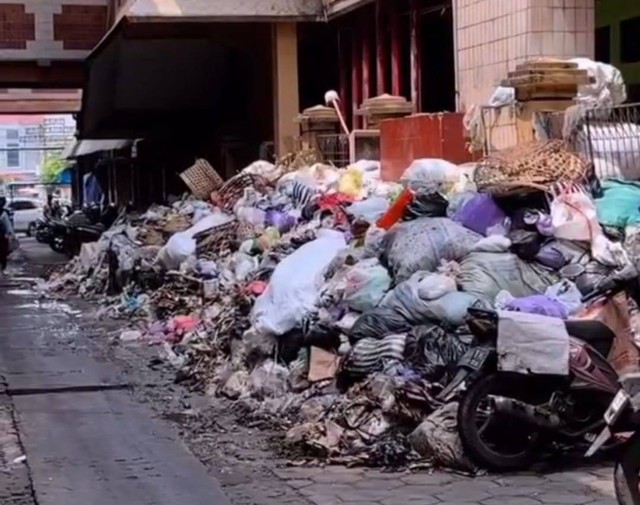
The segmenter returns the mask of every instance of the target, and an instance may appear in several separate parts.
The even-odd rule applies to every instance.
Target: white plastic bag
[[[431,188],[442,190],[446,192],[459,181],[462,171],[458,166],[443,159],[426,158],[413,161],[401,177],[400,181],[403,185],[414,188],[418,186],[427,186]]]
[[[627,98],[627,93],[623,77],[621,71],[612,65],[600,62],[596,62],[588,58],[575,58],[570,61],[578,64],[578,68],[587,71],[593,82],[587,85],[579,86],[577,99],[578,103],[586,105],[590,107],[600,107],[604,109],[608,107],[621,104],[625,102]]]
[[[551,204],[550,214],[555,237],[562,240],[591,242],[597,233],[602,233],[597,217],[596,209],[593,201],[585,192],[576,187],[570,187],[556,195]]]
[[[316,239],[304,245],[282,261],[276,268],[265,291],[256,301],[251,313],[251,321],[254,327],[259,333],[269,335],[281,335],[296,327],[305,317],[314,310],[320,289],[324,282],[323,276],[327,268],[340,251],[347,247],[344,235],[340,232],[333,230],[320,230]]]
[[[241,281],[245,281],[249,276],[253,272],[258,269],[259,265],[258,258],[241,252],[238,252],[235,257],[235,264],[234,273],[236,280]]]
[[[490,99],[488,105],[491,107],[502,107],[510,104],[515,102],[515,88],[509,87],[498,86],[495,90]]]
[[[355,218],[363,220],[370,223],[374,223],[386,212],[390,205],[389,200],[383,197],[373,197],[362,201],[353,203],[348,209],[348,213]]]
[[[344,296],[344,299],[350,309],[362,312],[366,312],[375,308],[389,289],[391,284],[391,280],[386,269],[382,267],[376,257],[361,261],[355,265],[346,273],[345,280],[346,284]]]
[[[196,248],[196,242],[193,237],[200,232],[219,226],[231,221],[233,217],[224,213],[213,213],[203,218],[190,228],[182,232],[176,233],[172,236],[164,247],[158,253],[157,259],[166,269],[176,269],[190,256],[195,254]]]
[[[431,274],[433,275],[428,275],[420,280],[417,285],[417,291],[419,298],[426,300],[434,300],[440,298],[446,294],[457,290],[456,282],[453,278],[440,274]]]
[[[594,202],[586,192],[577,186],[568,186],[556,195],[551,204],[550,214],[555,237],[562,240],[589,242],[593,258],[605,265],[612,266],[623,266],[629,263],[628,257],[620,244],[615,244],[606,237],[598,221],[596,208]]]
[[[545,296],[558,301],[565,306],[569,315],[572,315],[578,312],[583,305],[582,300],[582,294],[574,282],[565,279],[551,286],[545,291]]]

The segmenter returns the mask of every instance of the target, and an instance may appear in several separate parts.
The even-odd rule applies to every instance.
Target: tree
[[[57,154],[51,154],[46,156],[43,165],[40,176],[41,182],[46,184],[55,183],[58,181],[60,174],[64,171],[67,166],[66,161]]]

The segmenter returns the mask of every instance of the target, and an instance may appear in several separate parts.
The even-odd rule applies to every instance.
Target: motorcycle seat
[[[614,332],[605,324],[600,321],[588,320],[569,320],[565,322],[565,326],[569,335],[580,340],[587,343],[599,352],[602,356],[606,358],[611,350],[613,342],[616,337]]]

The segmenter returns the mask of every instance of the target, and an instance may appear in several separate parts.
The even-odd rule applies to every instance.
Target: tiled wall
[[[0,0],[0,60],[42,60],[83,59],[107,31],[107,11],[106,0]]]
[[[574,57],[579,56],[594,57],[595,0],[454,0],[457,29],[457,61],[461,110],[466,110],[473,104],[485,104],[498,84],[518,63],[541,56],[558,57]],[[510,143],[513,120],[507,113],[497,121],[494,139],[499,144]]]

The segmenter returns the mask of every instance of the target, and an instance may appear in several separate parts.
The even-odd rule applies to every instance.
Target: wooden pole
[[[421,112],[421,46],[420,35],[420,17],[419,0],[410,0],[410,45],[411,79],[411,101],[413,102],[416,112]]]
[[[400,25],[398,13],[398,6],[394,3],[390,6],[389,13],[391,32],[391,64],[392,84],[391,89],[393,95],[398,96],[402,95],[401,49],[400,29]]]
[[[387,18],[386,14],[388,10],[387,5],[383,0],[377,0],[376,7],[376,72],[377,70],[376,78],[377,94],[382,95],[388,91],[387,75],[388,71],[388,55],[387,46],[388,46],[386,26]]]

